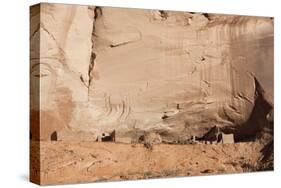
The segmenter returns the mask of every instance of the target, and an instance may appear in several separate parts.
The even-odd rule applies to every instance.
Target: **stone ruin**
[[[115,142],[115,130],[110,133],[101,133],[103,134],[98,136],[96,141],[101,142]]]
[[[222,131],[220,127],[214,126],[203,136],[202,137],[197,139],[194,135],[192,138],[193,142],[196,143],[214,144],[220,144],[218,143],[225,144],[231,144],[235,143],[234,136],[234,134],[230,133],[231,134],[227,134]]]
[[[232,134],[227,134],[221,133],[222,137],[221,143],[222,142],[224,144],[233,144],[234,142],[234,135]]]
[[[161,134],[154,132],[144,132],[138,136],[136,141],[131,136],[119,134],[114,130],[110,132],[104,132],[99,135],[90,134],[86,133],[69,131],[54,131],[50,136],[50,141],[57,141],[78,139],[82,141],[108,142],[113,142],[126,144],[130,144],[137,143],[144,144],[144,146],[151,149],[153,145],[162,143],[173,144],[230,144],[235,142],[233,134],[226,134],[221,131],[219,127],[215,126],[209,130],[204,136],[198,138],[197,136],[192,136],[188,139],[179,141],[168,141],[162,138]]]

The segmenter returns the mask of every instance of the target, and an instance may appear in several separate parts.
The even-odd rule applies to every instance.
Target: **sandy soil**
[[[174,145],[164,144],[154,145],[152,149],[148,149],[141,144],[132,144],[88,142],[66,142],[60,141],[52,142],[41,142],[41,160],[41,184],[55,184],[84,182],[122,180],[131,179],[141,179],[161,177],[188,176],[233,173],[239,173],[249,171],[256,171],[255,167],[261,155],[260,151],[263,145],[258,142],[237,143],[233,144],[208,145],[204,144],[184,145]],[[30,147],[34,147],[37,143],[33,142]]]

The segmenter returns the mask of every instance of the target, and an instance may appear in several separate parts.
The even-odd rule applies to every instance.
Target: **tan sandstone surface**
[[[51,4],[42,3],[31,8],[30,47],[31,77],[30,82],[31,112],[31,148],[38,149],[38,141],[42,144],[39,152],[31,157],[40,167],[31,167],[32,174],[39,175],[42,184],[62,183],[122,179],[136,179],[150,177],[176,176],[194,175],[214,173],[243,172],[248,166],[250,172],[261,168],[259,161],[263,154],[261,150],[273,137],[273,19],[268,17],[239,16],[168,11],[86,6]],[[233,144],[211,144],[219,137],[206,136],[214,127],[219,134],[233,134]],[[99,143],[95,141],[104,141],[106,136],[111,143]],[[155,134],[154,138],[145,135]]]

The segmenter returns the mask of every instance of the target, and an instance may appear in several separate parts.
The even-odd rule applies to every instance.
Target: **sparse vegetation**
[[[143,175],[145,179],[146,178],[152,177],[153,173],[150,171],[146,171],[146,173],[145,171]]]
[[[165,170],[162,172],[163,176],[169,176],[174,177],[172,176],[177,176],[179,172],[178,168],[177,170]]]

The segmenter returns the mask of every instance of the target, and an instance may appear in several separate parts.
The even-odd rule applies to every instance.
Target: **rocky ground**
[[[230,144],[214,144],[210,145],[204,144],[188,144],[184,145],[172,144],[158,144],[149,149],[142,144],[127,144],[107,142],[85,142],[43,141],[40,148],[41,156],[41,184],[48,184],[77,183],[79,182],[108,181],[132,179],[141,179],[165,177],[185,176],[206,175],[247,172],[263,170],[273,170],[273,165],[267,162],[260,162],[264,155],[260,152],[264,147],[263,143],[259,141]],[[39,142],[32,142],[31,147],[35,147]],[[39,160],[34,158],[31,160]],[[31,173],[36,173],[32,170]]]

